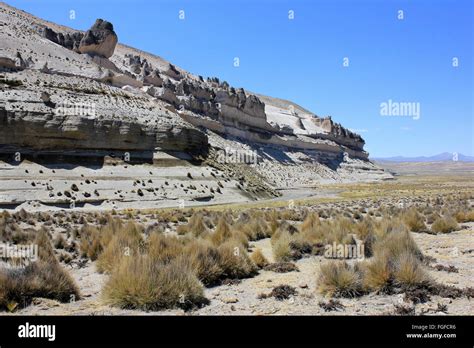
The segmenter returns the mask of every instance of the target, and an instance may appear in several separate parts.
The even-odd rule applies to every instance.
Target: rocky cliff
[[[78,156],[103,155],[114,151],[119,153],[132,152],[136,157],[151,158],[158,152],[180,153],[206,161],[213,161],[209,154],[233,148],[253,152],[257,159],[253,170],[265,176],[268,165],[281,166],[312,165],[307,176],[317,180],[333,176],[349,180],[358,180],[369,172],[375,178],[386,178],[387,174],[368,161],[368,155],[364,150],[364,139],[327,117],[320,117],[291,102],[257,94],[243,89],[233,87],[217,78],[205,78],[191,74],[154,55],[120,44],[112,24],[99,18],[88,31],[82,32],[42,20],[2,3],[0,11],[0,153],[24,152],[47,153],[73,152]],[[314,168],[325,168],[316,174]]]

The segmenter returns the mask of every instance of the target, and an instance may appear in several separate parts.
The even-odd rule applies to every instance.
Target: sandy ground
[[[238,182],[228,177],[224,173],[210,167],[183,165],[164,167],[148,165],[129,165],[125,164],[98,166],[91,166],[55,165],[47,166],[25,161],[15,167],[0,161],[0,209],[17,210],[24,208],[28,211],[57,210],[71,207],[71,203],[74,199],[74,208],[88,210],[105,210],[133,208],[186,207],[212,203],[217,204],[249,201],[248,195],[236,186]],[[77,187],[77,191],[72,189],[73,184]],[[69,198],[66,191],[71,195]]]

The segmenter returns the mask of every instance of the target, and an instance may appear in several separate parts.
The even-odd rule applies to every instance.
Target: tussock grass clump
[[[83,226],[80,232],[80,249],[83,257],[87,257],[93,261],[95,261],[99,255],[111,240],[113,235],[119,232],[123,227],[123,222],[118,218],[114,218],[107,214],[98,218],[101,224],[97,227],[89,225]]]
[[[19,306],[28,305],[34,297],[39,297],[53,299],[62,302],[67,302],[71,300],[79,299],[79,291],[75,283],[68,273],[57,263],[50,263],[43,261],[38,261],[28,265],[22,269],[14,270],[0,269],[0,308],[4,310],[6,309],[10,310]]]
[[[234,226],[235,229],[240,231],[245,234],[248,240],[252,241],[256,241],[265,238],[270,237],[274,231],[273,231],[272,227],[267,224],[267,222],[260,217],[257,217],[245,223],[241,222],[236,223]]]
[[[276,236],[275,234],[272,238],[272,248],[274,259],[278,262],[285,262],[293,260],[293,254],[290,245],[292,239],[288,233],[284,232]]]
[[[455,218],[458,223],[474,222],[474,210],[469,210],[471,211],[459,211],[455,214]]]
[[[423,216],[415,209],[417,208],[411,208],[403,214],[402,215],[405,223],[411,231],[416,232],[421,232],[426,230],[427,228],[425,224]]]
[[[184,234],[189,233],[196,237],[208,235],[209,231],[205,223],[203,214],[199,212],[195,212],[191,217],[186,225],[181,225],[179,228],[178,234]]]
[[[440,216],[439,214],[435,212],[427,215],[426,216],[426,221],[428,224],[432,224],[439,218],[441,218],[441,214]]]
[[[80,249],[82,256],[88,258],[92,261],[95,261],[100,253],[103,249],[103,244],[101,240],[104,236],[100,234],[99,229],[92,227],[88,226],[84,226],[82,229],[81,236]]]
[[[49,236],[45,230],[40,230],[34,243],[38,245],[38,260],[27,264],[25,268],[13,269],[0,268],[0,309],[11,311],[24,305],[28,305],[34,297],[40,297],[52,299],[63,302],[79,299],[80,295],[78,288],[74,281],[70,276],[60,265],[54,254]]]
[[[151,233],[147,241],[147,252],[151,259],[157,262],[162,262],[167,263],[181,255],[186,252],[184,250],[184,245],[182,241],[175,237],[170,236],[166,236],[157,232],[153,232],[155,233]]]
[[[67,246],[67,242],[62,234],[58,234],[55,238],[53,242],[56,249],[65,249]]]
[[[345,245],[355,245],[356,241],[353,235],[356,231],[357,224],[349,219],[339,216],[330,221],[320,221],[318,215],[314,213],[309,213],[301,225],[299,230],[295,227],[287,223],[281,223],[280,226],[272,236],[272,245],[274,256],[276,261],[281,262],[296,260],[308,254],[323,254],[326,245],[340,244]]]
[[[270,213],[267,213],[266,219],[269,224],[271,233],[269,234],[273,235],[280,226],[280,222],[278,218],[278,213],[277,215],[276,211],[274,211]]]
[[[220,265],[220,254],[217,249],[210,241],[202,240],[196,240],[186,245],[183,252],[188,259],[190,266],[198,278],[206,286],[210,286],[218,284],[220,280],[224,277],[223,275],[224,271]]]
[[[240,245],[234,241],[228,241],[218,246],[219,258],[219,264],[223,271],[223,277],[233,279],[238,279],[250,277],[257,273],[257,268],[248,255],[247,251]]]
[[[185,309],[190,309],[202,306],[210,302],[204,296],[203,287],[187,262],[182,258],[175,259],[168,263],[160,263],[145,255],[137,255],[139,256],[122,258],[118,266],[112,273],[103,290],[103,297],[108,304],[122,308],[147,310],[157,310],[168,308],[179,307]]]
[[[359,222],[355,224],[354,229],[355,234],[356,234],[359,239],[364,240],[369,236],[373,236],[374,234],[374,226],[375,222],[372,218],[368,217],[366,217]]]
[[[215,230],[209,237],[213,244],[217,246],[221,244],[225,241],[230,239],[232,237],[232,233],[231,228],[224,217],[222,216],[219,220],[215,229]]]
[[[424,257],[411,236],[404,227],[399,229],[391,229],[383,235],[378,237],[373,246],[374,253],[374,257],[361,264],[364,288],[369,291],[375,291],[385,293],[390,293],[394,291],[394,287],[399,287],[406,288],[420,285],[429,281],[421,263]]]
[[[373,247],[374,251],[374,255],[386,254],[386,257],[390,260],[396,260],[402,253],[406,252],[410,253],[420,260],[423,260],[423,255],[408,231],[405,227],[400,226],[400,228],[396,229],[392,229],[387,232],[383,235],[378,237],[375,242]]]
[[[387,254],[382,253],[376,256],[371,260],[363,264],[364,275],[363,280],[363,284],[366,290],[371,291],[375,291],[383,293],[389,293],[393,290],[391,289],[393,282],[393,276],[391,268]]]
[[[250,258],[247,252],[242,245],[238,241],[231,239],[216,247],[213,243],[206,240],[199,240],[189,243],[184,250],[184,254],[189,260],[192,267],[201,281],[207,286],[215,285],[226,279],[238,279],[250,277],[256,274],[257,268]]]
[[[320,219],[318,214],[313,212],[310,212],[306,217],[302,223],[300,229],[303,233],[310,233],[315,231],[320,224]]]
[[[301,212],[297,210],[293,209],[284,209],[278,213],[279,217],[281,220],[300,221],[302,220]]]
[[[116,264],[121,258],[134,256],[138,254],[144,242],[142,237],[143,231],[143,227],[133,222],[129,222],[124,225],[120,225],[112,236],[109,243],[104,248],[97,259],[97,270],[101,273],[106,272],[110,272]]]
[[[431,227],[431,230],[436,233],[448,233],[459,230],[459,226],[455,219],[453,217],[449,216],[445,218],[441,217],[435,220]]]
[[[362,281],[360,273],[347,263],[339,261],[332,261],[321,265],[320,270],[320,274],[318,280],[318,289],[322,294],[334,297],[354,297],[362,294]]]
[[[400,254],[394,265],[394,277],[397,283],[406,288],[412,288],[429,282],[430,280],[425,272],[422,268],[421,264],[419,260],[416,256],[409,252],[405,252]]]
[[[373,246],[376,239],[376,236],[374,231],[376,222],[370,217],[366,217],[356,224],[354,228],[355,235],[361,240],[364,246],[364,257],[369,257],[373,256]]]
[[[27,230],[22,229],[16,222],[14,217],[9,214],[10,213],[5,212],[0,218],[0,242],[10,242],[14,244],[21,244],[26,242],[32,240],[35,233],[30,233],[30,231],[35,232],[37,230],[31,230],[25,229]]]
[[[262,249],[256,249],[250,256],[251,259],[258,268],[263,268],[269,264],[268,260],[266,259],[261,250]]]

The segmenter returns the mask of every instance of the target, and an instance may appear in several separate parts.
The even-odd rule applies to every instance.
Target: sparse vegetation
[[[79,299],[80,295],[78,288],[74,281],[70,276],[60,265],[55,256],[51,243],[50,238],[45,230],[40,230],[34,242],[38,247],[38,260],[28,263],[25,268],[16,269],[0,268],[0,309],[11,311],[29,304],[33,298],[40,297],[52,299],[64,302]]]
[[[256,276],[260,270],[281,273],[299,271],[297,264],[301,258],[325,257],[325,247],[332,244],[353,245],[363,243],[365,260],[329,260],[322,263],[316,279],[317,291],[326,296],[334,298],[318,303],[325,311],[340,310],[345,307],[333,297],[357,297],[373,292],[389,295],[403,294],[405,301],[416,305],[430,300],[433,295],[455,299],[474,296],[472,288],[456,288],[436,283],[427,274],[425,267],[449,273],[460,272],[455,266],[429,265],[437,260],[424,256],[412,237],[420,238],[410,232],[445,233],[463,228],[471,221],[470,196],[455,195],[451,197],[437,196],[423,204],[410,205],[380,204],[363,200],[358,202],[330,203],[316,209],[312,207],[259,209],[197,208],[143,212],[132,209],[121,211],[114,210],[111,214],[96,212],[78,212],[28,213],[23,209],[13,213],[0,213],[0,241],[16,244],[28,243],[38,238],[48,246],[41,251],[43,260],[48,258],[52,265],[40,262],[27,266],[16,280],[5,270],[1,271],[2,282],[8,285],[0,289],[1,306],[4,311],[25,306],[13,295],[5,295],[11,289],[29,282],[26,299],[41,296],[64,301],[68,300],[66,294],[78,294],[78,290],[57,261],[76,267],[84,267],[88,260],[93,261],[96,270],[107,274],[107,281],[102,292],[105,303],[122,308],[145,310],[160,310],[168,308],[181,308],[188,310],[204,306],[209,302],[204,296],[204,287],[225,285],[236,286],[241,279]],[[262,294],[260,298],[284,299],[296,295],[295,283],[276,287],[269,294]],[[271,251],[276,262],[270,264],[263,251],[259,240],[270,238]],[[41,283],[48,279],[49,286],[36,287],[24,278],[33,279],[33,270]],[[51,231],[38,234],[37,229],[42,227]],[[398,312],[410,312],[412,307],[405,307]],[[78,185],[69,187],[72,193],[77,192]],[[138,180],[139,185],[150,181]],[[305,290],[308,285],[299,285]]]

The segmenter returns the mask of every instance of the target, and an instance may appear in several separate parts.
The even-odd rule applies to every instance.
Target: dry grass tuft
[[[431,230],[436,233],[448,233],[459,230],[459,226],[455,219],[453,217],[449,216],[444,218],[441,217],[435,220],[431,227]]]
[[[410,253],[420,260],[422,260],[423,256],[420,250],[406,228],[401,226],[397,229],[392,229],[388,230],[385,234],[378,237],[375,242],[373,247],[374,251],[374,255],[381,255],[385,254],[389,260],[396,260],[402,254],[406,252]]]
[[[224,271],[220,265],[220,254],[215,246],[211,242],[204,240],[197,240],[187,244],[183,252],[188,259],[192,269],[197,276],[199,280],[201,280],[205,286],[210,286],[218,284],[220,280],[224,277],[223,275]]]
[[[251,277],[257,273],[257,268],[248,255],[247,251],[243,249],[241,245],[240,245],[234,241],[227,241],[222,244],[218,247],[219,257],[219,264],[223,271],[223,277],[233,279],[237,279]]]
[[[224,217],[222,216],[219,220],[214,232],[209,236],[209,238],[213,244],[217,246],[221,244],[225,241],[230,239],[232,237],[232,233],[231,228]]]
[[[420,261],[412,253],[408,252],[403,252],[398,258],[395,262],[394,269],[394,277],[396,282],[404,288],[413,288],[429,282],[430,282],[430,279],[422,268]]]
[[[128,222],[127,224],[117,227],[108,244],[104,246],[103,250],[98,257],[96,266],[99,272],[111,272],[115,265],[124,257],[134,256],[138,254],[144,242],[142,237],[143,231],[143,227],[133,222]]]
[[[351,266],[347,262],[332,261],[321,265],[320,270],[320,274],[318,280],[318,289],[322,294],[337,297],[354,297],[360,295],[362,292],[362,282],[360,274]]]
[[[108,304],[122,308],[148,310],[157,310],[168,308],[179,307],[185,309],[190,309],[202,306],[210,302],[204,296],[203,287],[189,265],[182,257],[167,263],[160,263],[145,255],[138,255],[134,257],[124,257],[113,272],[103,290],[103,297]]]
[[[311,233],[315,231],[320,224],[320,220],[319,215],[313,212],[312,212],[307,215],[307,216],[302,223],[300,228],[303,233]]]
[[[427,228],[425,224],[423,216],[415,209],[417,208],[411,208],[402,215],[405,223],[411,231],[416,232],[421,232],[427,230]]]
[[[147,248],[148,254],[153,261],[167,263],[176,258],[184,253],[184,245],[182,241],[175,237],[170,236],[166,236],[160,233],[155,232],[151,233],[147,241]]]
[[[61,267],[54,254],[50,239],[45,230],[40,230],[35,241],[38,246],[38,260],[30,263],[23,268],[14,269],[0,268],[0,309],[13,311],[12,310],[29,304],[33,298],[40,297],[52,299],[63,302],[79,299],[80,295],[78,288],[74,281],[66,271]]]
[[[263,254],[261,250],[262,249],[256,249],[250,256],[251,259],[257,267],[261,269],[262,268],[266,267],[269,263],[268,261]]]
[[[474,222],[474,210],[470,210],[468,211],[459,211],[455,214],[455,218],[458,223]]]
[[[393,277],[391,268],[389,262],[388,256],[382,253],[376,256],[371,260],[363,264],[364,275],[363,279],[363,283],[366,290],[371,291],[375,291],[385,293],[391,293],[391,286],[393,282]]]
[[[187,231],[192,234],[192,235],[197,237],[202,236],[204,236],[209,232],[207,227],[204,221],[204,217],[201,213],[197,212],[192,215],[187,225]]]

